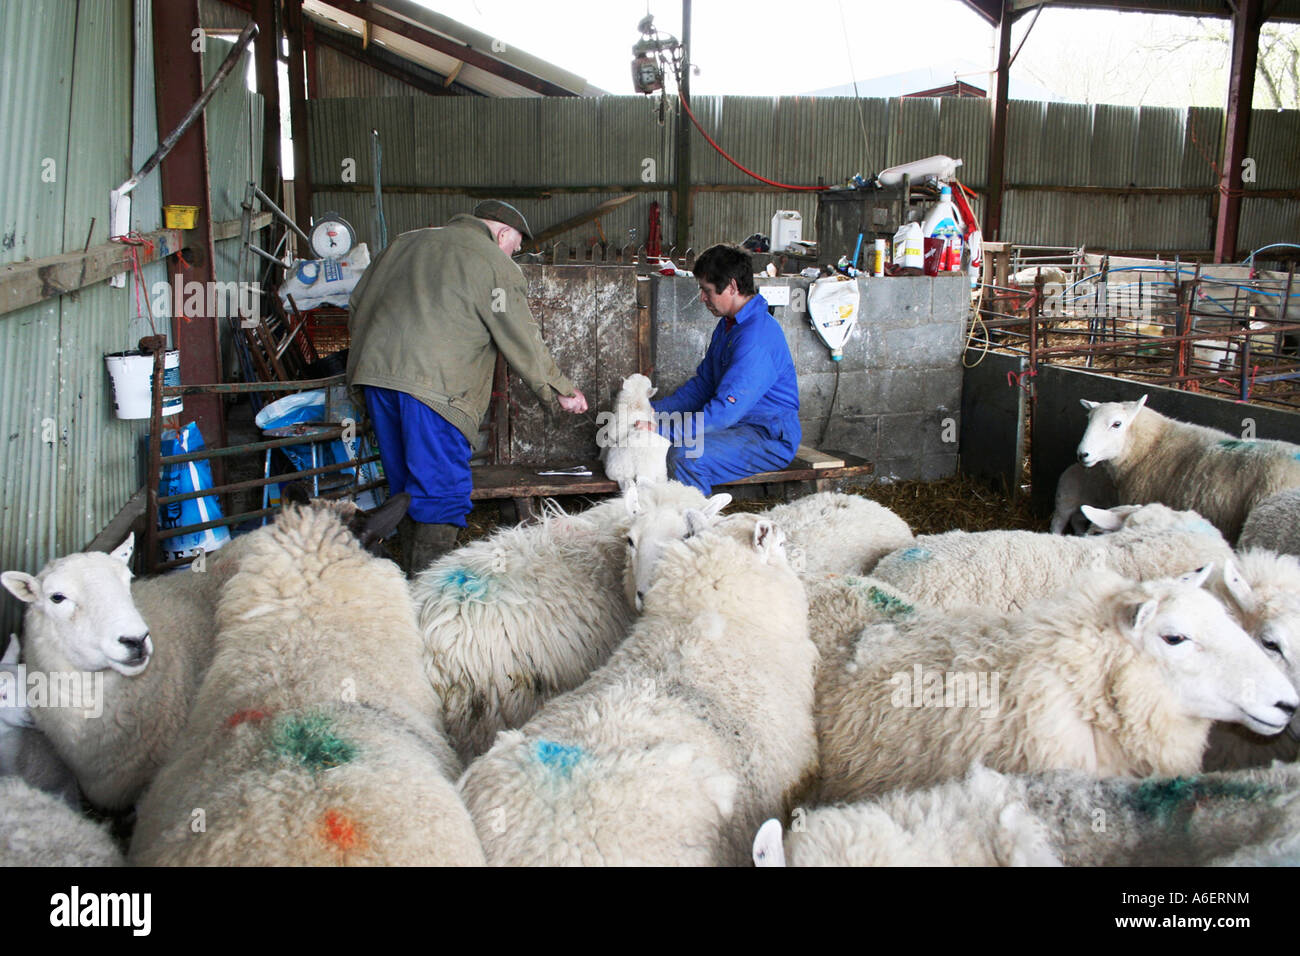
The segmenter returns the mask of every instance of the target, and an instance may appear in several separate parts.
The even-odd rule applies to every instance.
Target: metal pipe
[[[310,238],[260,187],[255,185],[254,190],[257,197],[290,228],[310,246]]]

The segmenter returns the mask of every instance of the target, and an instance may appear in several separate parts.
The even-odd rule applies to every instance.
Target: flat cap
[[[532,240],[532,234],[524,217],[514,206],[499,200],[484,200],[476,205],[471,214],[478,218],[497,221],[517,229],[525,239]]]

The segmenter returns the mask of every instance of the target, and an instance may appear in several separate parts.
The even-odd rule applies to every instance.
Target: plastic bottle
[[[962,159],[954,159],[945,155],[935,155],[916,161],[889,168],[880,172],[877,177],[881,184],[887,186],[899,185],[905,175],[917,180],[931,176],[941,180],[951,179],[955,174],[955,170],[962,165]]]
[[[905,224],[894,234],[893,245],[893,263],[902,268],[913,268],[919,270],[923,267],[923,232],[920,224],[914,222]]]
[[[941,188],[939,200],[927,215],[922,225],[922,233],[925,238],[943,238],[946,242],[946,248],[940,264],[940,271],[954,271],[960,269],[962,237],[964,233],[964,224],[952,200],[951,188],[945,185]]]

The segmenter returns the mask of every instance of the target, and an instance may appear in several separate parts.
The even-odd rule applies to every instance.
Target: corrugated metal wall
[[[133,138],[133,82],[137,75],[153,84],[152,43],[141,45],[139,62],[133,64],[133,46],[138,36],[134,0],[34,0],[0,5],[0,115],[6,118],[0,149],[0,262],[58,254],[108,240],[109,191],[131,175],[133,155],[152,150],[154,131]],[[35,570],[55,555],[83,547],[123,505],[140,484],[136,447],[142,430],[139,424],[115,420],[102,354],[133,347],[139,336],[132,285],[120,290],[102,284],[0,316],[0,564],[7,569]],[[136,196],[137,227],[156,228],[156,207]],[[17,602],[6,600],[0,612],[0,628],[15,629],[19,615]]]
[[[608,191],[517,200],[534,229],[543,229],[615,195],[619,185],[656,181],[671,185],[674,177],[672,103],[663,126],[657,123],[654,100],[640,97],[517,100],[389,96],[319,100],[311,103],[314,212],[339,211],[368,239],[372,233],[371,196],[355,186],[371,184],[369,130],[378,127],[384,142],[383,183],[392,187],[610,186]],[[1012,187],[1004,205],[1005,237],[1017,242],[1113,249],[1207,250],[1212,248],[1213,194],[1121,196],[1067,191],[1077,186],[1213,188],[1223,110],[1016,102],[1010,106],[1007,181]],[[963,181],[979,189],[986,183],[990,104],[974,98],[863,100],[840,98],[697,97],[692,108],[703,126],[737,161],[770,178],[794,184],[840,183],[853,176],[940,152],[961,158]],[[755,184],[696,135],[692,137],[692,182],[746,187],[744,191],[700,191],[694,198],[692,246],[768,232],[776,209],[797,209],[803,216],[805,237],[814,238],[815,194],[754,190]],[[1300,112],[1256,111],[1252,117],[1251,154],[1258,162],[1257,188],[1296,188],[1300,170],[1294,160]],[[1244,202],[1241,241],[1247,247],[1300,238],[1300,200],[1252,199]],[[440,222],[474,204],[466,195],[394,193],[384,195],[390,235]],[[660,201],[665,240],[674,236],[673,196],[668,191],[644,194],[600,219],[604,235],[610,242],[645,241],[649,204]],[[598,237],[593,223],[572,231],[565,239],[578,246]],[[344,160],[356,159],[355,183],[344,183]]]

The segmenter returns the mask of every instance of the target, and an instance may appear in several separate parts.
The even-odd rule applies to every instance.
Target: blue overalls
[[[765,471],[783,468],[793,460],[801,439],[797,377],[790,351],[779,323],[769,314],[766,299],[757,294],[741,308],[734,319],[720,319],[696,375],[668,397],[651,403],[658,414],[658,431],[672,442],[667,458],[668,476],[710,495],[713,485]]]

